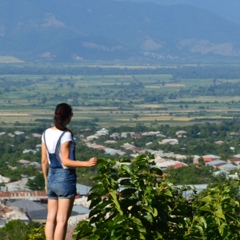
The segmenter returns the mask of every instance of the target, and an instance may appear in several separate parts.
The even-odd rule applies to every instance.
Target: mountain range
[[[240,56],[240,24],[201,7],[182,4],[163,5],[150,2],[140,2],[105,0],[43,0],[39,1],[33,0],[1,0],[0,5],[0,56],[12,56],[26,62],[75,62],[98,61],[129,61],[141,63],[165,61],[201,61],[205,59],[221,59],[225,61],[238,60]]]
[[[181,4],[193,6],[208,10],[221,16],[229,20],[240,24],[240,16],[239,12],[240,8],[240,1],[238,0],[230,0],[232,1],[224,0],[204,0],[206,1],[200,0],[128,0],[130,1],[139,3],[144,2],[151,2],[156,3],[162,5],[170,5]],[[115,0],[118,1],[127,1],[125,0]]]

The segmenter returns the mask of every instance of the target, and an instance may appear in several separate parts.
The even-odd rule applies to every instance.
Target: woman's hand
[[[91,167],[95,166],[97,163],[97,158],[95,157],[91,157],[93,158],[90,158],[88,162],[88,166]]]

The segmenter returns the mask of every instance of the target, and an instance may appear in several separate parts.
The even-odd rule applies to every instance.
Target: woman
[[[66,127],[70,122],[73,115],[71,106],[65,103],[61,103],[56,106],[54,118],[54,126],[45,130],[42,136],[42,168],[48,199],[48,212],[45,229],[46,240],[64,240],[66,235],[67,227],[67,223],[71,213],[75,196],[76,196],[76,168],[85,167],[91,167],[95,166],[97,162],[97,158],[93,157],[86,161],[75,160],[75,144],[72,132]]]

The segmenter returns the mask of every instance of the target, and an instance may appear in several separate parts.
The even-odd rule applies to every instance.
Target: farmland
[[[126,125],[133,126],[140,124],[148,126],[167,124],[172,125],[184,125],[207,121],[218,121],[239,117],[239,108],[240,96],[238,92],[240,84],[240,75],[238,71],[238,66],[226,66],[225,70],[217,71],[220,66],[212,67],[184,66],[180,68],[175,66],[111,66],[105,65],[77,66],[61,65],[53,66],[35,65],[27,66],[20,64],[12,65],[0,65],[0,123],[6,127],[21,125],[34,127],[44,122],[50,124],[55,105],[60,102],[68,102],[74,107],[74,124],[80,124],[85,122],[96,124],[102,127]]]

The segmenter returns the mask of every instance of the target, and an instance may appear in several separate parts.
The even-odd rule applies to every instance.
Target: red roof
[[[177,163],[172,167],[176,168],[180,168],[184,166],[186,166],[186,164],[182,163],[178,162],[180,163]]]
[[[211,158],[203,158],[204,162],[212,162],[214,160]]]
[[[240,158],[233,158],[228,160],[231,162],[240,162]]]

